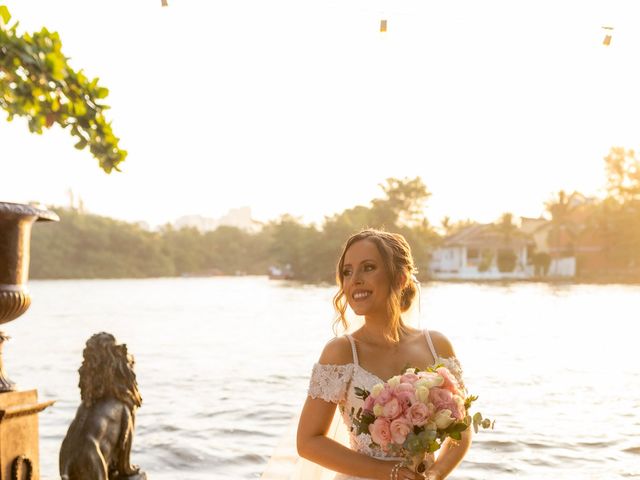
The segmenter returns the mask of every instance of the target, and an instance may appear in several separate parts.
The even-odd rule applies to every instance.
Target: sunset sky
[[[317,223],[326,215],[367,202],[379,194],[378,184],[388,177],[421,177],[432,194],[426,214],[436,224],[445,215],[493,222],[505,211],[537,217],[554,191],[565,189],[600,195],[605,179],[603,158],[613,145],[637,148],[640,131],[639,7],[633,2],[484,1],[266,0],[171,0],[165,9],[159,0],[2,0],[26,32],[44,27],[58,31],[71,64],[110,89],[108,117],[129,155],[120,172],[105,176],[88,151],[75,151],[71,135],[55,127],[40,137],[29,133],[24,119],[0,122],[0,200],[66,205],[68,188],[81,196],[89,212],[158,225],[190,213],[217,218],[233,207],[250,206],[257,220],[268,220],[286,212]],[[611,46],[603,46],[604,26],[614,26]],[[379,33],[380,19],[388,20],[388,32]]]

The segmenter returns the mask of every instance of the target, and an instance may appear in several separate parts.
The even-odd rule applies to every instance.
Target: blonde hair
[[[418,291],[414,281],[416,270],[409,245],[405,238],[400,234],[373,229],[366,229],[351,236],[345,243],[337,265],[336,278],[339,289],[333,299],[333,303],[337,314],[333,327],[336,334],[338,325],[342,325],[344,329],[348,329],[349,325],[345,315],[348,303],[343,289],[344,283],[343,269],[346,252],[354,243],[363,240],[371,241],[377,248],[382,258],[390,285],[389,295],[387,299],[387,312],[389,323],[385,338],[392,343],[397,343],[400,337],[400,333],[405,327],[400,314],[409,309]],[[403,274],[405,279],[404,284],[400,283]]]

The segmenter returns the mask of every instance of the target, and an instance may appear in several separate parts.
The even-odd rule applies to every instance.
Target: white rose
[[[416,391],[416,396],[419,401],[426,404],[429,396],[429,389],[425,386],[417,386]]]
[[[384,390],[384,385],[381,383],[377,383],[379,384],[374,385],[371,392],[372,397],[375,398]]]
[[[416,386],[423,385],[430,389],[434,387],[438,387],[442,385],[444,381],[443,377],[436,373],[428,372],[424,372],[421,376],[420,380],[416,381]]]
[[[374,414],[376,417],[380,417],[382,415],[383,411],[383,407],[380,405],[375,405],[373,409]]]
[[[400,384],[401,376],[397,375],[389,379],[387,383],[392,387],[394,388],[398,386]]]
[[[459,408],[459,411],[462,412],[462,413],[464,417],[465,408],[464,401],[462,397],[458,395],[454,395],[453,398]]]
[[[444,429],[448,427],[456,419],[451,416],[452,412],[448,409],[443,409],[437,413],[433,419],[438,429]]]
[[[416,370],[415,368],[409,368],[404,372],[406,373],[410,373],[415,374]]]

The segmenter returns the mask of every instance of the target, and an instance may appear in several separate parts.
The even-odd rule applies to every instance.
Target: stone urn
[[[58,221],[59,217],[53,212],[28,205],[0,202],[0,324],[7,323],[19,317],[29,308],[31,300],[27,285],[29,269],[31,228],[35,221]],[[2,344],[8,337],[0,330],[0,393],[14,391],[16,386],[7,377],[4,371],[2,360]]]

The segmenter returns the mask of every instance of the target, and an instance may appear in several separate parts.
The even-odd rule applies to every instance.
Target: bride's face
[[[345,254],[342,272],[343,280],[343,290],[349,305],[356,315],[367,316],[386,315],[387,301],[390,291],[390,284],[383,260],[375,244],[365,239],[356,242],[348,248]]]

